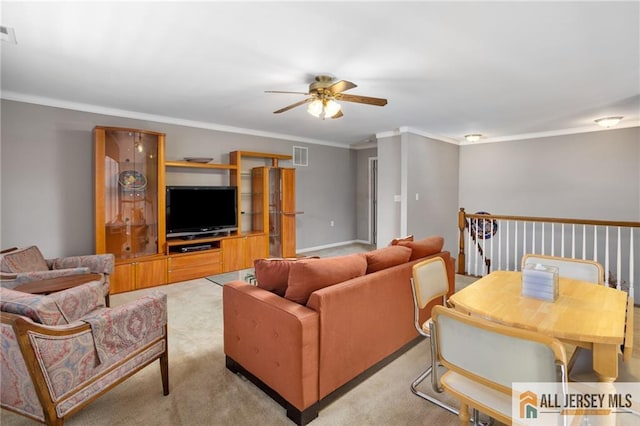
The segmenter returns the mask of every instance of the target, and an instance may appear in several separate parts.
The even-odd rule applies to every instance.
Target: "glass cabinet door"
[[[112,253],[118,258],[131,258],[159,253],[159,222],[159,202],[158,198],[159,178],[158,158],[161,147],[158,134],[124,129],[104,129],[104,156],[102,160],[104,169],[104,207],[103,211],[104,229],[104,252]]]

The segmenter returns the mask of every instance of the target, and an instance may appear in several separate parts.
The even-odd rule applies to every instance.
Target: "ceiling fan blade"
[[[357,87],[357,85],[349,81],[343,80],[341,80],[337,82],[328,87],[327,90],[333,94],[337,94],[350,89]]]
[[[282,113],[299,106],[312,101],[314,99],[312,98],[308,98],[306,99],[290,105],[281,109],[274,111],[274,114]]]
[[[309,93],[305,92],[299,92],[287,91],[283,91],[267,90],[269,91],[265,91],[265,93],[271,93],[290,94],[296,94],[309,95]]]
[[[349,102],[361,103],[366,104],[378,106],[383,106],[387,104],[387,99],[370,97],[355,95],[343,94],[339,94],[336,99]]]
[[[335,119],[343,117],[343,114],[341,110],[336,113],[336,114],[331,117],[333,119]]]

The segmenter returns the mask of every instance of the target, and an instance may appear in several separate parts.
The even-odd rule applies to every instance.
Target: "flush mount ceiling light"
[[[615,116],[613,117],[606,117],[598,119],[595,120],[596,123],[602,127],[607,128],[613,127],[617,125],[623,117],[621,116]]]
[[[468,134],[463,137],[469,142],[477,142],[483,136],[480,134]]]

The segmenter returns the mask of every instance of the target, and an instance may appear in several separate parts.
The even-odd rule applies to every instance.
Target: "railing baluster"
[[[474,253],[475,251],[474,262],[474,275],[478,276],[478,257],[479,255],[478,250],[479,244],[477,240],[477,233],[474,239],[475,244],[475,248]],[[476,227],[478,223],[476,218],[476,223],[475,221]]]
[[[621,290],[621,280],[622,282],[621,275],[621,262],[622,258],[621,243],[621,227],[618,227],[617,240],[617,267],[616,269],[617,289]]]
[[[523,255],[527,253],[527,236],[526,227],[527,223],[525,220],[523,223],[523,233],[522,231],[523,236],[522,253]],[[518,257],[518,259],[521,259],[521,257]]]
[[[545,255],[545,224],[543,223],[541,223],[542,230],[541,239],[541,254],[544,255]]]
[[[572,251],[571,258],[575,258],[575,224],[572,224]]]
[[[587,225],[583,225],[583,231],[582,252],[583,260],[587,260],[587,250],[588,230],[586,226]]]
[[[610,242],[609,235],[609,226],[606,226],[605,231],[605,282],[608,286],[611,280],[609,265],[610,257],[609,240]]]
[[[498,238],[498,270],[502,270],[502,249],[501,251],[502,246],[502,242],[501,233],[497,232]],[[502,228],[503,224],[503,223],[499,221],[497,223],[496,221],[498,228],[496,229],[500,230]]]
[[[487,257],[486,244],[486,221],[483,217],[482,222],[482,229],[482,259],[481,257],[482,263],[482,276],[486,275],[486,261]]]
[[[564,257],[565,253],[565,228],[564,223],[562,223],[561,230],[561,257]]]
[[[517,271],[519,266],[518,261],[518,221],[514,222],[515,228],[513,232],[513,260],[514,270]]]
[[[510,271],[512,269],[509,269],[509,252],[510,254],[509,247],[509,241],[511,241],[511,238],[509,238],[509,224],[512,222],[508,220],[507,223],[507,247],[505,248],[505,252],[507,255],[507,259],[506,257],[505,261],[507,264],[507,268],[506,266],[507,271]],[[518,270],[514,268],[514,272]]]
[[[634,296],[634,261],[635,263],[634,254],[634,230],[630,227],[630,236],[629,259],[629,295],[633,300]]]
[[[493,226],[494,222],[492,219],[490,222],[491,229],[490,250],[491,255],[490,256],[490,267],[491,265],[490,271],[495,269],[494,262],[495,258],[494,257],[494,239],[495,235],[493,235]]]
[[[466,219],[467,223],[466,222],[467,238],[467,246],[469,251],[472,250],[471,246],[471,219]],[[471,271],[471,256],[470,254],[466,256],[467,260],[467,264],[466,271]],[[475,251],[474,247],[473,251]]]
[[[536,237],[535,226],[535,222],[532,222],[532,242],[531,253],[536,253]]]
[[[555,223],[551,223],[551,256],[554,256],[555,250]]]
[[[593,236],[594,234],[593,251],[593,260],[597,262],[598,254],[598,248],[597,243],[598,239],[597,234],[598,229],[597,225],[594,225]]]

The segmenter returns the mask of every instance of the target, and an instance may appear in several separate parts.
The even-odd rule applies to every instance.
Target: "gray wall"
[[[298,167],[296,176],[297,190],[297,209],[305,213],[297,217],[298,230],[297,235],[298,250],[313,247],[329,246],[356,239],[356,217],[354,213],[356,208],[356,154],[353,150],[317,145],[307,145],[309,149],[309,167]],[[295,144],[300,146],[304,144]]]
[[[458,207],[458,146],[410,133],[378,139],[379,178],[378,201],[379,214],[378,219],[378,247],[383,247],[393,238],[406,234],[412,234],[418,239],[433,235],[442,235],[445,239],[445,248],[455,256],[457,252],[457,223],[456,214]],[[403,204],[406,209],[406,216],[402,218]],[[395,196],[400,196],[400,201],[396,201]],[[403,221],[406,229],[401,228]]]
[[[459,205],[468,212],[485,211],[496,214],[636,221],[640,220],[640,128],[631,128],[516,141],[462,146],[460,150],[460,172]]]
[[[377,247],[384,247],[392,239],[401,235],[401,203],[393,198],[401,195],[400,183],[401,179],[400,136],[393,136],[385,138],[379,138],[377,143],[378,147],[378,192],[377,203],[378,209],[377,232],[378,230],[377,243]]]
[[[1,106],[0,162],[1,208],[0,246],[4,248],[12,246],[38,245],[47,257],[93,253],[94,248],[93,205],[93,155],[92,128],[97,125],[127,127],[163,132],[167,134],[166,159],[173,160],[189,156],[214,157],[214,162],[227,163],[229,151],[242,150],[291,154],[293,145],[309,147],[309,167],[297,167],[297,210],[304,211],[297,221],[297,237],[299,249],[329,245],[356,239],[355,211],[355,154],[348,149],[247,135],[83,112],[3,100]],[[167,183],[228,183],[227,172],[199,173],[176,173],[168,171]],[[282,162],[282,166],[291,166],[289,162]],[[335,224],[334,228],[329,226],[331,219]]]
[[[457,217],[458,204],[459,146],[416,135],[410,134],[408,142],[407,214],[408,233],[420,237],[435,235],[442,235],[445,239],[445,249],[451,252],[452,256],[456,256],[458,246]]]

